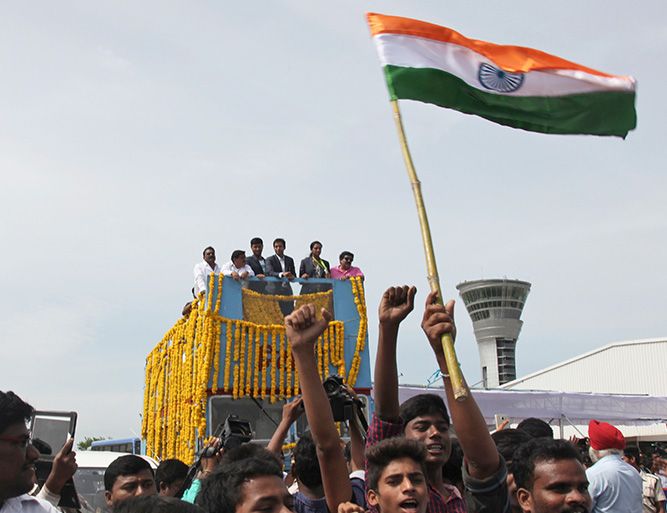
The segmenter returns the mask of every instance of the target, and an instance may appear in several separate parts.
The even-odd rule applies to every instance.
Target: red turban
[[[617,449],[621,450],[625,448],[625,439],[620,430],[608,423],[595,420],[590,420],[588,430],[590,445],[594,450]]]

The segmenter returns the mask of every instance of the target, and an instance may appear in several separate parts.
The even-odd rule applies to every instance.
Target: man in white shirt
[[[194,276],[194,287],[193,292],[195,297],[197,297],[203,292],[207,291],[209,277],[211,273],[218,275],[220,272],[220,268],[216,263],[215,249],[209,246],[203,250],[203,261],[195,265],[193,270]]]
[[[231,261],[224,264],[221,271],[224,276],[229,276],[236,280],[244,280],[255,275],[254,271],[252,269],[246,262],[246,257],[243,250],[234,250],[231,256]]]
[[[32,489],[36,478],[35,470],[35,463],[39,458],[39,452],[31,443],[31,435],[27,427],[27,423],[32,415],[33,408],[22,400],[12,392],[0,392],[0,513],[58,513],[57,509],[47,502],[33,497],[26,493]]]
[[[585,471],[589,482],[589,492],[593,502],[592,513],[642,513],[642,480],[637,471],[630,465],[622,460],[625,441],[623,434],[615,427],[608,423],[595,420],[590,420],[588,433],[590,442],[589,454],[594,465]]]

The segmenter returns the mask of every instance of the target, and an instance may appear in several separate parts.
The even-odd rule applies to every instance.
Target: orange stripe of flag
[[[604,77],[617,77],[531,48],[507,45],[501,45],[468,38],[451,29],[426,22],[403,17],[384,15],[373,13],[366,13],[372,36],[385,33],[408,35],[455,44],[466,47],[480,54],[485,56],[505,70],[511,72],[528,72],[532,70],[562,69],[571,70],[577,70]]]

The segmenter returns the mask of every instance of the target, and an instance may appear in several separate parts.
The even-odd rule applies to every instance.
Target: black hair
[[[632,446],[626,446],[623,450],[624,456],[628,458],[632,458],[634,459],[636,464],[639,465],[640,463],[640,452],[638,447]]]
[[[441,396],[434,394],[419,394],[403,402],[400,406],[399,413],[404,427],[409,422],[416,417],[426,415],[441,415],[448,424],[450,424],[450,420],[446,406]]]
[[[204,248],[203,252],[203,256],[205,256],[206,251],[210,249],[215,253],[215,249],[211,246],[207,246],[209,247]]]
[[[137,455],[129,454],[117,458],[108,466],[104,474],[104,480],[105,490],[110,492],[112,489],[115,482],[119,476],[135,475],[145,470],[149,470],[152,476],[154,475],[153,470],[148,462]]]
[[[523,430],[507,428],[493,433],[491,436],[496,445],[498,451],[508,463],[512,461],[513,453],[520,445],[534,439],[530,434]]]
[[[177,459],[166,459],[161,461],[155,472],[155,481],[159,492],[161,482],[168,486],[180,479],[184,479],[188,472],[189,467],[183,462]]]
[[[354,254],[348,251],[343,251],[339,256],[339,261],[343,259],[344,257],[348,256],[353,259],[354,259]]]
[[[262,447],[251,444],[245,444],[225,453],[221,462],[218,466],[202,483],[201,490],[196,499],[195,503],[210,513],[234,513],[242,495],[242,486],[249,479],[261,476],[275,476],[282,480],[282,471],[275,455]]]
[[[193,504],[171,497],[155,495],[151,496],[147,496],[131,497],[119,502],[113,509],[113,513],[205,513],[202,508]]]
[[[263,241],[262,239],[258,237],[255,237],[251,239],[250,244],[251,246],[256,244],[260,244],[263,245]]]
[[[273,245],[277,244],[275,243],[281,242],[286,248],[286,244],[285,239],[281,238],[277,238],[273,241]]]
[[[323,244],[321,242],[316,240],[316,241],[311,242],[310,247],[311,252],[313,248],[316,244],[319,244],[322,248]]]
[[[556,440],[544,437],[539,437],[531,440],[521,445],[515,450],[509,470],[513,474],[514,480],[518,488],[523,488],[528,490],[532,489],[535,469],[537,463],[565,460],[575,460],[581,463],[580,455],[578,451],[570,442],[563,440]]]
[[[538,418],[531,417],[523,420],[518,424],[516,429],[521,430],[526,432],[534,438],[545,437],[554,438],[553,430],[548,423]]]
[[[397,437],[382,440],[382,441],[368,448],[365,453],[367,462],[366,469],[366,477],[367,489],[377,491],[380,478],[383,471],[392,461],[403,458],[410,458],[422,467],[422,471],[426,476],[426,470],[425,466],[426,458],[426,449],[423,443],[415,440]]]
[[[322,480],[318,457],[317,456],[315,443],[310,432],[305,432],[299,439],[293,451],[295,470],[295,474],[298,480],[311,489],[322,485]]]
[[[443,479],[450,484],[457,487],[463,483],[462,469],[463,463],[463,451],[458,440],[453,438],[451,441],[451,451],[450,455],[442,469],[443,475]]]
[[[27,423],[31,417],[34,410],[32,406],[21,399],[12,391],[4,392],[0,391],[0,433],[4,432],[9,427],[20,422]]]
[[[233,261],[243,255],[244,257],[245,255],[245,251],[241,250],[234,250],[231,255],[231,260]]]

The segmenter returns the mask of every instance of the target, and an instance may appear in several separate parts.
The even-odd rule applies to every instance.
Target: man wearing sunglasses
[[[354,259],[354,255],[348,251],[343,251],[339,257],[339,266],[332,268],[330,272],[331,274],[331,278],[344,280],[353,277],[364,277],[364,276],[360,268],[352,266],[352,263]]]
[[[58,513],[57,509],[46,502],[26,494],[32,489],[36,478],[35,471],[35,463],[39,457],[39,452],[31,443],[31,436],[27,426],[33,411],[32,406],[22,400],[12,392],[0,392],[0,513],[20,512],[29,513]]]

